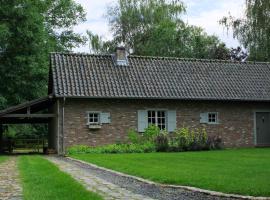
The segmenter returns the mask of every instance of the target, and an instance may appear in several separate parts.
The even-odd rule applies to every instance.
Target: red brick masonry
[[[67,147],[78,144],[91,145],[95,146],[113,143],[127,139],[127,131],[132,128],[137,129],[137,110],[160,109],[177,110],[177,128],[185,126],[192,128],[198,128],[205,127],[209,135],[216,135],[221,136],[226,147],[246,147],[254,146],[254,110],[268,109],[270,104],[265,103],[247,102],[240,102],[200,101],[163,100],[128,100],[106,99],[67,99],[65,104],[64,125],[64,146]],[[103,124],[101,129],[95,130],[90,130],[86,124],[86,111],[94,111],[109,112],[111,116],[111,124]],[[218,112],[219,124],[200,124],[200,113],[204,112]]]

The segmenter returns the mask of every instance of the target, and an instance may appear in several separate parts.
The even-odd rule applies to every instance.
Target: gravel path
[[[0,200],[22,200],[22,188],[19,181],[19,175],[17,167],[17,157],[10,157],[8,160],[0,164]]]
[[[213,196],[203,192],[195,192],[187,189],[181,188],[165,187],[164,185],[152,184],[136,180],[132,178],[119,175],[115,173],[92,166],[88,164],[82,163],[75,160],[71,160],[67,158],[61,157],[48,157],[49,160],[58,165],[60,169],[72,175],[75,179],[79,180],[84,183],[87,188],[92,191],[96,191],[108,197],[107,199],[145,199],[176,200],[224,200],[239,199],[237,198],[227,197]]]
[[[69,174],[75,179],[81,183],[89,190],[97,193],[101,195],[104,199],[109,200],[113,200],[117,199],[122,200],[151,200],[153,199],[146,196],[134,193],[118,186],[97,176],[96,176],[95,172],[92,171],[82,167],[74,163],[67,161],[67,160],[55,157],[47,157],[50,161],[57,165],[61,170]]]

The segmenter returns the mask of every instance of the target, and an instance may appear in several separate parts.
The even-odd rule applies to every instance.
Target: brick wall
[[[187,101],[165,100],[139,100],[87,99],[67,99],[65,104],[64,127],[64,145],[67,147],[78,144],[91,145],[95,146],[113,143],[127,139],[127,131],[131,128],[137,129],[137,110],[150,109],[169,109],[177,111],[177,127],[187,126],[191,128],[196,128],[205,127],[209,135],[218,135],[222,137],[223,141],[227,147],[242,147],[253,146],[254,144],[253,127],[254,129],[253,116],[254,110],[269,108],[269,104],[263,103],[231,102],[203,101]],[[111,124],[103,124],[101,129],[95,130],[90,130],[86,124],[86,111],[93,111],[110,112],[111,116]],[[219,112],[219,124],[200,124],[200,112]]]

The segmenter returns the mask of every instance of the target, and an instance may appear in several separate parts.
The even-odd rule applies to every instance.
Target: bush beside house
[[[138,153],[161,152],[172,152],[195,151],[221,149],[223,145],[220,137],[209,137],[205,129],[190,129],[186,127],[181,128],[177,130],[171,134],[164,130],[160,130],[157,126],[152,125],[147,128],[143,134],[139,134],[139,133],[132,129],[128,131],[128,141],[125,143],[112,144],[103,146],[94,147],[82,145],[77,145],[72,147],[68,149],[68,154],[89,153]]]

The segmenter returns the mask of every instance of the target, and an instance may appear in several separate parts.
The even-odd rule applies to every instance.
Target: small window
[[[89,112],[87,116],[88,119],[87,124],[100,124],[100,113],[96,112]]]
[[[218,114],[216,113],[208,113],[208,123],[213,124],[218,123]]]
[[[148,113],[148,125],[152,125],[151,124],[158,126],[161,130],[165,130],[166,128],[166,111],[157,111],[149,110]]]

